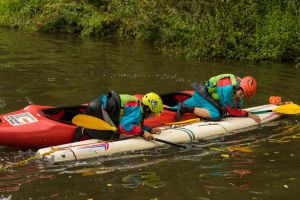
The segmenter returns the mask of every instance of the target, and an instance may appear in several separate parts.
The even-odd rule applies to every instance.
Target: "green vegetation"
[[[188,58],[208,59],[219,58],[253,61],[289,61],[300,62],[300,0],[214,0],[208,1],[202,0],[75,0],[0,0],[0,25],[32,31],[76,33],[87,36],[113,37],[121,39],[126,38],[155,42],[156,46],[165,54],[181,56]]]

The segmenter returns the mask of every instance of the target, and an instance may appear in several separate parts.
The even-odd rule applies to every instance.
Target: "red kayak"
[[[34,105],[29,105],[23,109],[0,116],[0,145],[11,146],[22,148],[39,148],[63,144],[72,142],[74,133],[76,126],[71,122],[72,118],[78,114],[84,114],[87,109],[87,105],[65,106],[57,107]],[[163,126],[166,123],[175,121],[177,111],[165,108],[161,115],[154,118],[148,119],[144,122],[146,126],[153,127]],[[186,91],[184,92],[172,93],[160,95],[166,107],[171,107],[177,105],[177,103],[183,101],[191,96],[192,91]],[[192,114],[183,114],[183,120],[194,118],[196,116]],[[134,95],[140,98],[144,95]]]

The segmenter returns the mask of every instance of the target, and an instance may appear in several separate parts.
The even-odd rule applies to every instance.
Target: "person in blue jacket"
[[[111,91],[107,95],[103,95],[99,98],[92,100],[88,105],[87,114],[101,119],[118,128],[118,131],[116,132],[108,130],[102,131],[89,129],[81,127],[76,128],[73,140],[74,142],[79,141],[82,136],[86,135],[92,138],[103,140],[117,140],[121,134],[127,135],[142,136],[147,140],[153,139],[152,134],[160,133],[162,131],[158,128],[150,128],[143,125],[144,119],[154,117],[160,114],[163,110],[163,103],[159,95],[152,92],[144,95],[141,101],[136,97],[131,95],[125,94],[119,94],[115,91]]]
[[[243,104],[243,98],[251,98],[255,94],[257,87],[257,83],[255,79],[251,76],[247,76],[242,79],[232,74],[222,74],[217,76],[211,77],[208,81],[200,83],[193,83],[192,86],[195,91],[192,97],[188,99],[181,104],[178,105],[177,110],[176,119],[178,122],[181,118],[183,113],[193,113],[198,116],[204,118],[211,120],[219,120],[227,115],[239,117],[249,117],[254,120],[258,123],[260,123],[260,118],[256,115],[241,109]]]

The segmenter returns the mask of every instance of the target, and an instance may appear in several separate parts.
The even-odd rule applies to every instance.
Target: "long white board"
[[[53,162],[63,162],[67,161],[80,160],[119,153],[142,150],[160,147],[167,144],[156,141],[147,141],[140,137],[137,137],[128,139],[110,142],[103,142],[96,139],[92,139],[84,141],[62,145],[39,149],[37,154],[41,156],[43,160]],[[219,121],[213,122],[205,121],[174,128],[169,127],[169,128],[164,127],[164,129],[161,134],[154,136],[160,139],[167,140],[174,143],[189,143],[196,140],[206,140],[232,134],[237,131],[247,128],[257,126],[256,122],[250,118],[246,117],[228,117]],[[261,119],[261,123],[268,123],[280,117],[279,114],[272,112],[267,112],[259,115]],[[269,104],[266,105],[245,109],[249,111],[271,110],[277,107]]]

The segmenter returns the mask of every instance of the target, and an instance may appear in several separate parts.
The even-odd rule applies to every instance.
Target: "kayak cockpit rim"
[[[71,106],[66,106],[52,107],[40,110],[40,113],[44,116],[52,120],[67,124],[73,125],[72,122],[73,117],[79,114],[81,114],[85,113],[87,109],[87,105],[75,105]]]

